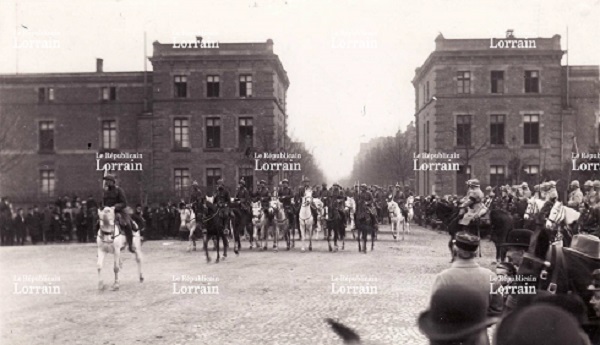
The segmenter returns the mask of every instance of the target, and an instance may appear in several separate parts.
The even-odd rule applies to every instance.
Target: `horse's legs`
[[[330,224],[327,224],[325,228],[326,233],[323,235],[326,235],[326,239],[328,244],[328,248],[331,253],[333,250],[331,244],[331,234],[332,230]]]
[[[374,249],[375,232],[375,229],[373,226],[371,240],[372,240],[371,243],[371,251],[375,250]]]
[[[405,218],[403,218],[401,222],[402,222],[402,239],[404,242],[406,230],[406,223],[407,223]]]
[[[120,254],[120,248],[115,248],[114,259],[114,267],[113,267],[115,278],[114,283],[112,289],[114,290],[118,290],[119,288],[119,281],[118,277],[119,271],[119,264],[121,252]]]
[[[279,226],[275,220],[274,221],[274,232],[273,245],[273,249],[276,253],[278,250],[279,232]]]
[[[98,277],[98,286],[99,290],[103,290],[104,286],[101,273],[105,256],[105,253],[99,246],[97,255],[98,257],[97,265]]]
[[[226,236],[224,233],[224,229],[220,229],[220,230],[216,237],[216,247],[217,257],[215,262],[218,263],[220,262],[220,239],[226,237]],[[223,242],[224,244],[224,241]]]
[[[136,248],[135,249],[136,260],[138,268],[138,273],[140,282],[143,282],[144,280],[142,269],[142,264],[143,256],[141,248],[141,240],[140,236],[134,236],[133,240]]]
[[[205,233],[203,233],[203,246],[205,251],[207,263],[211,261],[208,250],[208,245],[209,237],[207,232]]]
[[[312,251],[312,238],[314,234],[314,230],[312,224],[311,224],[308,230],[309,232],[309,251]]]
[[[193,238],[195,227],[189,230],[188,244],[187,251],[188,252],[190,252],[192,248]]]
[[[239,253],[239,249],[241,248],[240,235],[241,230],[242,232],[243,226],[242,228],[243,223],[242,219],[238,219],[238,220],[233,223],[235,223],[233,227],[234,243],[234,252],[237,256]],[[240,216],[240,218],[242,217],[244,216]]]

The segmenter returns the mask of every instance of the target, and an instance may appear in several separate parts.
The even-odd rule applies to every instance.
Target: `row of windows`
[[[540,93],[540,75],[538,70],[525,70],[523,76],[524,93]],[[472,77],[471,71],[458,71],[456,74],[456,94],[468,94],[472,93],[471,85]],[[505,71],[490,71],[490,77],[489,92],[493,94],[503,94],[505,91]],[[427,102],[431,99],[429,81],[427,81],[423,86],[423,93],[424,101]]]
[[[190,118],[174,118],[173,123],[173,144],[174,148],[191,148],[190,133]],[[101,122],[101,149],[118,149],[117,132],[117,125],[116,120],[105,120]],[[40,151],[50,152],[54,151],[54,139],[55,135],[54,130],[54,121],[39,121],[39,143]],[[217,117],[210,117],[206,119],[206,148],[221,148],[221,119]],[[254,131],[253,118],[249,117],[241,117],[238,123],[238,136],[239,140],[238,145],[241,148],[253,147]]]
[[[44,103],[53,102],[55,99],[55,89],[52,87],[42,87],[38,89],[38,103]],[[100,99],[103,101],[113,101],[117,99],[117,88],[113,86],[109,87],[100,87]]]
[[[50,197],[55,197],[56,185],[55,171],[50,169],[40,170],[40,191],[43,196]],[[183,196],[189,189],[191,185],[191,177],[189,168],[174,168],[174,190]],[[217,182],[222,176],[222,170],[219,168],[206,168],[206,184],[209,189],[211,189],[216,186]],[[242,167],[239,170],[239,177],[244,180],[249,187],[254,185],[254,171],[252,168]]]
[[[498,186],[503,185],[507,182],[506,177],[506,166],[502,165],[490,165],[489,174],[489,184],[492,186]],[[526,174],[531,175],[536,175],[540,173],[539,165],[523,165],[523,170]],[[466,180],[471,178],[471,166],[461,166],[457,174],[462,175],[466,175]]]
[[[539,114],[525,114],[523,117],[523,143],[526,145],[540,145],[540,119]],[[472,115],[457,115],[456,120],[456,145],[470,147],[472,144]],[[492,145],[505,145],[506,143],[505,137],[506,115],[490,115],[489,138],[489,143]]]
[[[176,75],[174,78],[174,97],[179,98],[185,98],[189,97],[188,88],[188,77],[185,75]],[[211,98],[216,98],[220,97],[220,75],[208,75],[206,78],[206,97]],[[239,75],[239,97],[253,97],[253,82],[252,75]]]

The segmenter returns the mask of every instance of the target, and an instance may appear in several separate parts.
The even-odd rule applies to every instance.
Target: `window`
[[[428,120],[426,123],[426,140],[425,144],[426,152],[429,152],[430,148],[430,123]]]
[[[496,186],[503,185],[504,183],[505,173],[504,166],[498,165],[491,165],[490,168],[490,185],[492,186]]]
[[[253,118],[239,118],[239,147],[242,148],[253,147]]]
[[[207,144],[206,142],[207,148],[221,148],[220,141],[220,118],[207,118],[206,132]]]
[[[188,168],[174,168],[174,180],[175,184],[174,186],[177,196],[181,197],[184,196],[190,185],[190,174]]]
[[[491,71],[491,93],[496,94],[500,94],[504,93],[504,71]]]
[[[525,71],[525,93],[539,93],[539,72],[537,71]]]
[[[239,170],[239,175],[241,180],[242,178],[245,182],[246,188],[250,189],[249,190],[253,188],[254,184],[254,179],[253,174],[254,170],[253,168],[249,168],[241,167]]]
[[[219,168],[208,168],[206,169],[206,173],[207,189],[211,192],[215,190],[215,185],[216,187],[217,182],[221,177],[221,169]]]
[[[39,145],[40,151],[54,151],[54,121],[41,121],[39,124]]]
[[[116,120],[106,120],[102,122],[102,149],[117,149],[117,135]]]
[[[242,75],[241,74],[239,83],[240,97],[252,97],[252,76],[250,75]]]
[[[471,146],[471,115],[458,115],[457,117],[456,138],[457,146]]]
[[[535,114],[524,114],[524,145],[539,145],[540,141],[539,140],[539,115]]]
[[[220,81],[219,76],[215,75],[211,75],[207,76],[207,97],[219,97],[220,85]]]
[[[103,101],[116,100],[116,87],[103,87],[102,90],[102,99]]]
[[[55,193],[55,175],[54,170],[41,170],[40,172],[41,190],[42,195],[48,197],[53,197]]]
[[[189,119],[185,118],[174,118],[174,144],[175,148],[190,148],[189,127]]]
[[[174,77],[175,97],[178,98],[185,98],[188,96],[187,93],[187,76],[183,75],[178,75]]]
[[[430,85],[428,80],[426,83],[426,101],[428,102],[430,99]]]
[[[462,72],[457,72],[457,93],[462,94],[469,94],[470,92],[470,72],[466,71],[460,71]]]
[[[539,165],[525,165],[523,169],[527,174],[532,175],[537,175],[539,172]]]
[[[39,88],[38,91],[38,99],[39,103],[44,103],[48,101],[52,101],[55,99],[55,95],[54,88]]]
[[[505,145],[505,115],[490,115],[490,144],[495,145]]]

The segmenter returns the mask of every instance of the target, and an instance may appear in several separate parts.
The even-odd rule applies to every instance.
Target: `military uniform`
[[[135,252],[132,241],[133,239],[133,228],[131,218],[125,211],[127,204],[126,196],[123,189],[115,185],[106,187],[103,193],[103,207],[114,207],[115,209],[116,223],[117,221],[125,234],[130,252]],[[109,181],[112,181],[116,183],[116,179],[113,175],[109,174],[102,179]]]
[[[573,189],[569,194],[569,199],[567,205],[568,206],[572,208],[578,209],[582,206],[583,200],[583,194],[580,189],[579,187],[579,183],[578,181],[575,181],[571,182],[571,187],[572,185]]]
[[[357,199],[357,215],[363,212],[367,213],[371,218],[373,224],[376,226],[377,222],[376,215],[377,217],[376,211],[374,205],[374,198],[371,192],[367,190],[362,190],[359,194]],[[360,213],[359,210],[363,210]]]
[[[487,210],[483,203],[484,195],[479,186],[479,181],[474,179],[466,182],[469,186],[469,190],[460,207],[468,209],[459,222],[460,225],[468,226],[472,219],[478,218],[483,216],[487,211]]]
[[[214,204],[219,208],[221,213],[224,217],[222,218],[223,222],[223,229],[229,230],[230,226],[229,224],[230,216],[230,208],[229,208],[231,200],[229,191],[222,185],[222,181],[219,181],[219,184],[215,193],[214,198]]]
[[[294,197],[292,190],[289,186],[285,185],[284,185],[280,192],[278,196],[280,201],[283,205],[287,217],[289,221],[289,224],[294,224],[294,213],[292,207],[292,200]],[[282,181],[287,183],[287,180]]]
[[[192,190],[190,194],[190,203],[192,208],[197,215],[201,211],[203,204],[204,206],[205,197],[203,193],[200,189],[196,181],[192,184]]]

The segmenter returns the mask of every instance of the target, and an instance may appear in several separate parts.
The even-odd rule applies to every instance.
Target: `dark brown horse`
[[[216,262],[220,262],[220,255],[219,240],[222,240],[223,244],[223,258],[225,259],[227,255],[228,240],[225,231],[224,223],[227,218],[226,210],[218,206],[209,201],[205,201],[203,209],[203,215],[202,219],[203,225],[203,241],[207,262],[211,261],[208,251],[208,240],[211,238],[216,237],[216,242],[215,242],[217,254]]]
[[[357,230],[358,235],[357,237],[359,252],[367,253],[366,247],[367,237],[370,232],[371,238],[371,250],[374,251],[375,230],[376,232],[374,220],[375,216],[370,213],[372,212],[368,209],[369,205],[364,205],[359,204],[357,207],[356,218],[355,222]],[[363,245],[361,247],[361,240],[363,241]]]

